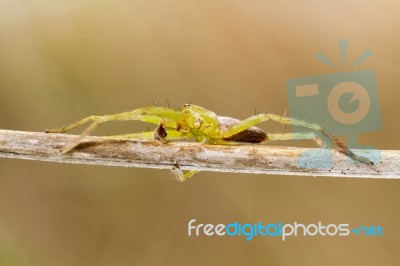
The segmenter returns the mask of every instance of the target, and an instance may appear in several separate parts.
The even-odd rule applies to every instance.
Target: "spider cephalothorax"
[[[232,127],[240,123],[240,120],[234,118],[223,116],[217,116],[214,112],[192,104],[185,104],[181,110],[185,117],[185,121],[193,134],[206,137],[209,142],[224,140],[227,141],[231,141],[251,143],[259,143],[267,140],[267,134],[259,128],[252,126],[231,136],[224,136],[224,133]]]

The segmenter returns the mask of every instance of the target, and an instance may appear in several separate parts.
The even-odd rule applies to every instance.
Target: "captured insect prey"
[[[78,126],[91,122],[90,126],[72,143],[62,149],[62,153],[65,154],[73,149],[100,124],[111,121],[123,121],[134,120],[158,125],[156,130],[147,132],[113,136],[112,137],[147,140],[151,139],[155,139],[165,143],[174,140],[194,140],[198,142],[204,142],[212,144],[227,145],[246,143],[253,143],[264,144],[270,141],[293,140],[313,140],[320,146],[324,147],[325,143],[318,135],[322,136],[332,143],[335,149],[349,157],[355,161],[369,165],[374,164],[367,158],[357,155],[347,148],[347,146],[329,133],[322,127],[315,123],[274,114],[257,114],[244,120],[240,120],[233,118],[222,116],[217,116],[214,112],[193,104],[184,104],[181,110],[174,110],[170,108],[155,106],[139,108],[131,111],[108,115],[90,116],[59,129],[49,129],[44,132],[51,133],[59,133],[68,131]],[[311,132],[293,133],[267,133],[255,125],[268,120],[284,125],[291,125],[309,129]],[[194,175],[198,171],[188,171],[184,173],[181,170],[178,163],[174,163],[171,167],[179,180],[184,181]]]

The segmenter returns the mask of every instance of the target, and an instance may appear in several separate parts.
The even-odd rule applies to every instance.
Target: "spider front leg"
[[[70,151],[78,145],[92,131],[99,125],[106,122],[113,121],[126,121],[135,120],[149,123],[158,124],[163,123],[165,127],[173,128],[177,128],[177,123],[183,119],[182,113],[173,110],[168,108],[158,107],[147,107],[126,112],[109,115],[95,116],[90,116],[71,124],[59,129],[49,129],[44,132],[51,133],[59,133],[68,131],[76,127],[92,122],[92,124],[70,145],[69,145],[62,150],[62,154],[66,153]]]
[[[223,134],[223,138],[225,139],[245,130],[262,122],[270,120],[284,125],[288,124],[289,125],[297,126],[310,129],[320,133],[329,139],[337,148],[341,152],[352,159],[359,162],[371,165],[374,165],[369,159],[362,156],[358,156],[348,149],[347,146],[340,141],[329,133],[326,130],[316,123],[309,122],[302,120],[295,119],[281,116],[273,114],[258,114],[242,121],[226,130]],[[275,134],[275,140],[302,139],[313,139],[318,145],[322,146],[323,144],[322,139],[318,138],[315,133],[291,133],[287,135],[281,134]],[[274,134],[271,134],[271,137],[274,137]]]

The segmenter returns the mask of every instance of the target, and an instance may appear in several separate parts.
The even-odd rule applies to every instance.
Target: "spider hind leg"
[[[370,165],[374,165],[368,158],[361,156],[355,154],[344,144],[325,130],[325,129],[316,123],[295,119],[274,114],[258,114],[241,121],[228,129],[223,133],[223,139],[229,138],[264,121],[271,120],[279,124],[296,126],[309,129],[316,132],[314,135],[317,133],[324,136],[329,139],[329,141],[333,143],[338,150],[355,161]],[[321,139],[310,135],[307,135],[308,139],[314,139],[318,143]]]

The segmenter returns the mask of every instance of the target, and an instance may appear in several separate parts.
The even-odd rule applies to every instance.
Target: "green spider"
[[[141,108],[126,112],[108,115],[98,115],[90,116],[59,129],[49,129],[44,132],[49,133],[59,133],[68,131],[78,126],[91,122],[93,123],[71,144],[62,149],[62,154],[69,152],[82,142],[84,138],[100,124],[110,121],[121,121],[136,120],[158,125],[155,131],[122,135],[112,136],[113,137],[136,139],[156,139],[165,143],[169,140],[194,139],[199,142],[224,145],[244,143],[265,143],[271,141],[294,140],[313,140],[320,146],[325,147],[324,142],[317,136],[317,132],[331,141],[338,150],[355,161],[370,165],[374,164],[369,159],[355,154],[336,138],[330,134],[318,124],[274,114],[258,114],[241,121],[232,117],[217,116],[214,112],[193,104],[184,104],[179,112],[170,108],[155,106]],[[280,124],[297,126],[310,129],[310,132],[298,133],[267,133],[261,129],[254,126],[267,120],[271,120]],[[194,170],[183,173],[175,163],[174,171],[182,182],[186,180],[198,172]]]

